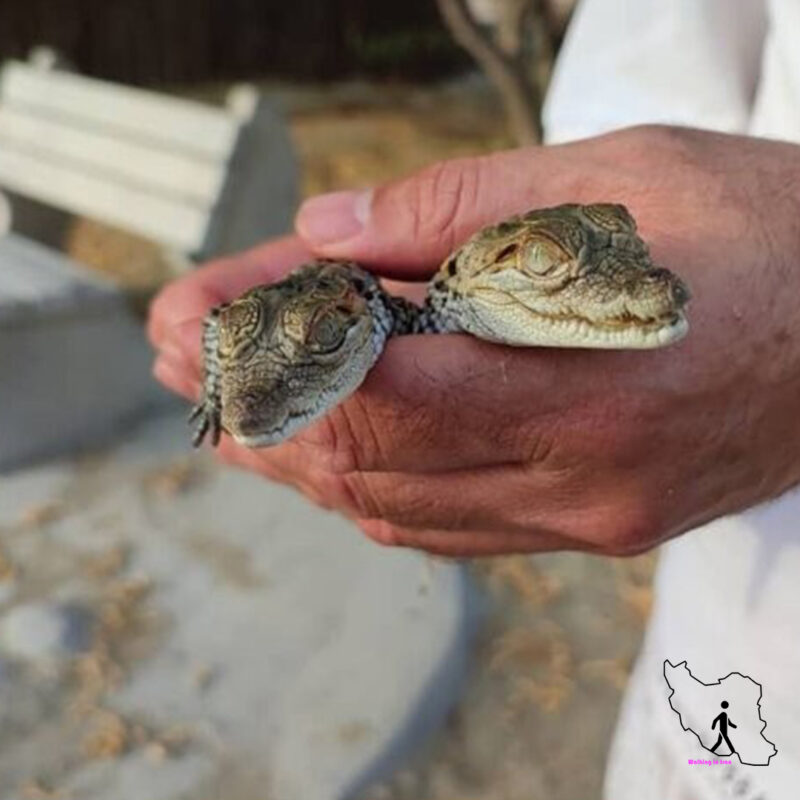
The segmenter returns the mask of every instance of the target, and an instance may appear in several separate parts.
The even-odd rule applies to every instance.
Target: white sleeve
[[[576,9],[559,56],[542,115],[548,143],[583,138],[625,126],[644,123],[668,123],[735,132],[746,131],[756,88],[766,24],[766,0],[582,0]]]

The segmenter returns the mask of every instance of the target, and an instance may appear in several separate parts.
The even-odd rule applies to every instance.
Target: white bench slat
[[[35,116],[13,109],[0,107],[0,148],[26,152],[35,157],[40,152],[47,159],[65,163],[74,162],[77,168],[82,164],[91,172],[102,172],[128,183],[158,190],[175,197],[207,207],[213,205],[221,190],[227,165],[220,161],[215,163],[190,157],[185,150],[168,152],[110,136],[98,129],[92,130],[69,127],[61,120]]]
[[[0,184],[25,195],[33,196],[57,206],[124,228],[189,253],[199,250],[203,242],[209,219],[209,211],[192,207],[137,188],[72,169],[65,165],[0,147]]]
[[[192,152],[204,154],[212,159],[227,159],[233,149],[241,121],[228,112],[185,99],[162,95],[132,87],[117,85],[60,71],[42,71],[18,61],[7,61],[0,71],[0,100],[5,104],[39,108],[110,129],[109,134],[140,136],[152,142],[164,142],[166,147],[186,148]]]

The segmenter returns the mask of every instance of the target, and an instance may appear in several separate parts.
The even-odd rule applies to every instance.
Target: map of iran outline
[[[693,675],[686,660],[674,664],[665,658],[663,667],[665,680],[671,691],[668,700],[684,731],[693,733],[703,748],[715,756],[724,758],[735,754],[742,765],[753,766],[768,766],[771,759],[779,750],[764,734],[768,722],[761,715],[762,685],[752,678],[735,671],[711,683],[705,683]]]

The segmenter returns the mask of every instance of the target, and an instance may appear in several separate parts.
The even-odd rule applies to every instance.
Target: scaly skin
[[[481,230],[447,259],[432,281],[428,299],[442,317],[444,328],[471,333],[485,339],[515,346],[554,346],[611,349],[643,349],[664,346],[682,337],[688,329],[684,309],[690,295],[683,282],[667,270],[654,267],[645,244],[637,234],[635,220],[622,205],[596,204],[587,206],[569,205],[533,211]]]
[[[422,309],[383,291],[375,278],[351,262],[316,261],[299,268],[280,283],[253,288],[232,302],[213,309],[205,321],[205,395],[191,417],[201,419],[194,441],[198,446],[209,431],[215,445],[223,428],[240,443],[253,448],[277,444],[329,411],[358,388],[391,335],[460,331],[507,345],[636,349],[660,347],[679,340],[689,329],[684,310],[690,294],[681,280],[667,270],[655,267],[630,215],[622,205],[597,204],[585,206],[567,205],[534,211],[481,230],[447,259],[432,281]]]

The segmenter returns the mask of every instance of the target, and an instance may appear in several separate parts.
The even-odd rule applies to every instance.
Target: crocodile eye
[[[320,316],[315,322],[310,332],[309,343],[316,349],[322,352],[330,352],[337,349],[343,342],[347,328],[349,327],[347,319],[340,313],[329,312]]]
[[[529,241],[524,249],[521,261],[521,265],[524,272],[530,279],[536,281],[538,285],[548,285],[554,282],[566,281],[570,279],[577,265],[577,260],[570,251],[557,242],[542,237],[537,240]]]
[[[545,275],[557,268],[562,261],[561,254],[557,247],[548,242],[534,242],[528,247],[524,263],[528,272],[538,275]]]

